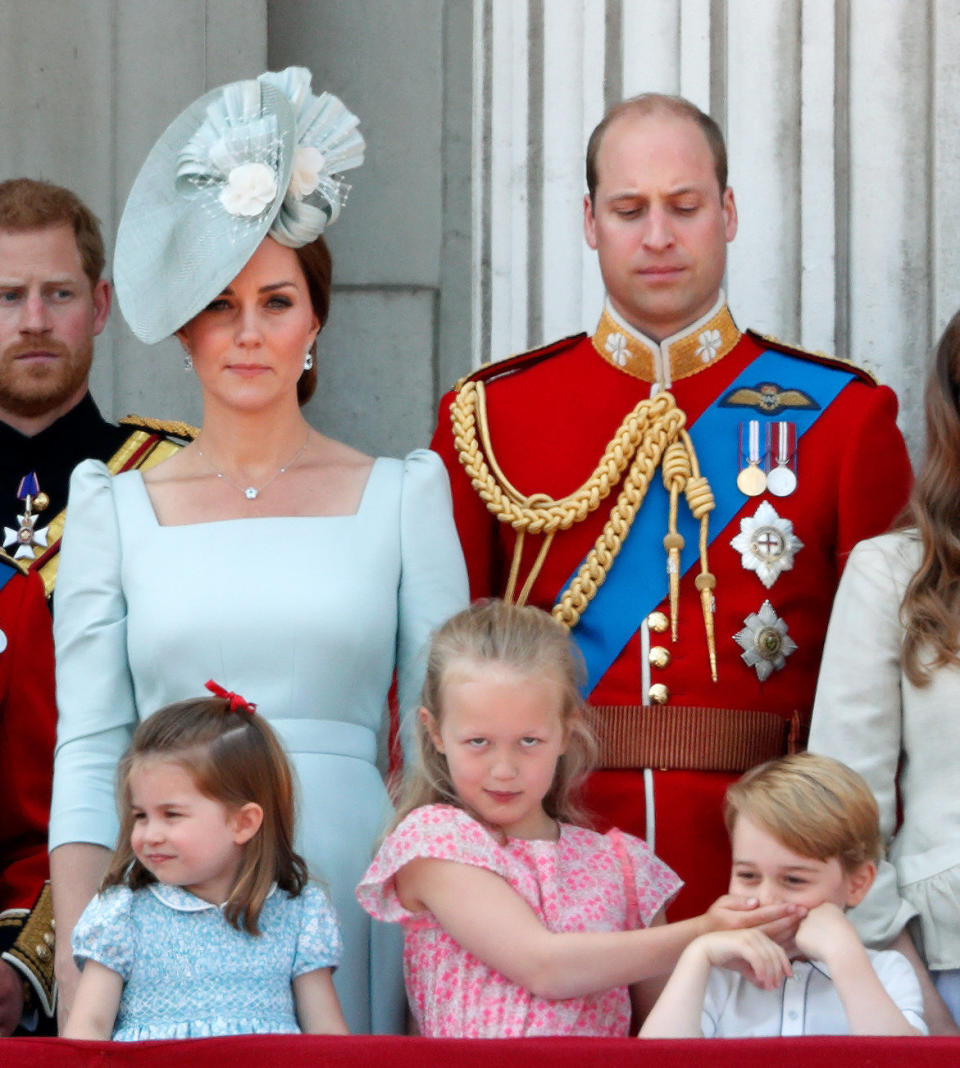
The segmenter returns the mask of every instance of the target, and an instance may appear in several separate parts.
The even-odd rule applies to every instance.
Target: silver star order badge
[[[4,527],[4,549],[16,544],[17,548],[13,555],[15,559],[25,557],[33,560],[36,556],[35,547],[47,549],[48,543],[47,537],[48,527],[36,528],[38,516],[29,512],[17,516],[19,527],[17,531],[9,527]]]
[[[745,627],[733,637],[744,650],[741,657],[748,667],[755,669],[759,680],[763,682],[776,670],[782,670],[787,659],[799,646],[789,637],[787,624],[778,616],[767,599],[758,612],[749,614],[745,619]]]
[[[756,573],[767,589],[771,588],[782,572],[793,568],[795,553],[803,547],[803,543],[794,535],[792,522],[779,516],[769,502],[763,501],[753,516],[742,519],[740,533],[731,540],[730,545],[740,554],[743,568]]]

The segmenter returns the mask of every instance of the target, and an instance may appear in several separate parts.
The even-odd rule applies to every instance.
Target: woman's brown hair
[[[313,309],[322,329],[326,322],[329,311],[332,276],[332,257],[322,236],[318,236],[315,240],[294,250],[305,276]],[[297,383],[298,402],[301,408],[310,400],[317,386],[316,346],[314,346],[314,366],[309,370],[303,371]]]
[[[933,669],[949,665],[960,666],[957,637],[960,632],[960,404],[960,312],[956,313],[947,326],[938,344],[925,390],[926,457],[908,503],[908,520],[917,530],[922,549],[921,563],[908,585],[901,607],[901,621],[905,629],[901,665],[912,684],[922,686],[929,682]]]
[[[567,738],[566,750],[559,758],[552,786],[543,800],[543,809],[550,817],[572,823],[589,822],[577,802],[577,791],[596,760],[596,741],[584,718],[581,690],[584,679],[583,662],[567,631],[545,611],[531,606],[520,607],[497,600],[480,601],[450,619],[435,631],[431,639],[421,703],[438,726],[443,720],[443,685],[452,666],[480,667],[499,664],[520,672],[554,680],[560,685],[561,701],[560,715]],[[437,803],[464,807],[451,780],[446,758],[434,745],[427,727],[418,716],[415,728],[420,758],[405,779],[393,827],[417,807]]]
[[[292,774],[282,747],[263,718],[243,709],[232,710],[225,698],[197,698],[168,705],[140,723],[117,771],[117,792],[121,823],[116,849],[100,890],[119,884],[138,889],[158,881],[137,859],[130,844],[133,822],[130,788],[130,773],[140,762],[157,758],[184,767],[201,793],[232,809],[254,801],[264,810],[262,826],[244,846],[237,881],[223,909],[227,919],[236,929],[259,935],[258,918],[273,883],[293,897],[300,894],[308,879],[306,863],[293,849],[294,791]]]

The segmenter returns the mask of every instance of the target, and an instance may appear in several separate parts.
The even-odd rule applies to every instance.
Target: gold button
[[[50,959],[51,955],[51,951],[48,946],[42,943],[40,943],[35,946],[35,952],[38,959],[42,961],[46,961]]]
[[[55,943],[55,935],[51,932],[45,932],[43,935],[43,940],[48,947],[53,947]]]
[[[666,685],[662,683],[655,683],[650,688],[648,695],[649,701],[653,704],[665,704],[669,697],[669,691]]]
[[[647,618],[648,627],[653,631],[657,633],[663,633],[667,631],[669,626],[669,620],[665,613],[658,611],[653,611]]]
[[[661,669],[665,668],[669,665],[671,658],[670,652],[664,646],[654,646],[650,649],[649,656],[649,661],[653,667]]]

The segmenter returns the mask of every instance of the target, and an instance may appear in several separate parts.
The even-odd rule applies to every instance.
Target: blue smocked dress
[[[74,929],[72,948],[79,967],[91,959],[118,973],[125,981],[112,1039],[121,1041],[244,1034],[299,1032],[292,989],[293,978],[320,968],[337,966],[343,947],[336,919],[322,890],[311,884],[295,899],[275,887],[265,901],[259,920],[260,935],[237,930],[225,918],[221,909],[174,885],[154,884],[138,891],[115,886],[91,900]]]
[[[403,460],[377,459],[356,514],[338,517],[254,518],[174,526],[159,526],[139,471],[111,477],[102,463],[81,463],[73,477],[55,601],[59,721],[50,846],[82,841],[113,847],[117,829],[113,782],[116,766],[138,720],[173,701],[201,695],[210,677],[256,704],[284,742],[300,781],[297,847],[329,893],[344,933],[344,958],[334,978],[350,1031],[402,1031],[405,1019],[398,931],[370,922],[353,895],[388,818],[389,804],[381,773],[387,698],[395,668],[400,706],[405,714],[416,708],[423,672],[423,652],[430,631],[468,602],[466,574],[452,517],[446,473],[437,455],[421,449]]]

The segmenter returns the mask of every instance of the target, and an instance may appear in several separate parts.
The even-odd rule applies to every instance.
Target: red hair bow
[[[246,701],[241,695],[227,690],[211,679],[206,682],[205,687],[216,696],[224,699],[229,702],[229,712],[243,711],[252,716],[256,711],[257,705]]]

